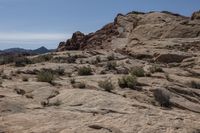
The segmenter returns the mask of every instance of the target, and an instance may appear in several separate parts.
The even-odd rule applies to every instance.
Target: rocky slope
[[[135,12],[131,12],[125,15],[121,14],[118,14],[113,23],[107,24],[101,29],[93,33],[86,35],[80,32],[75,32],[71,38],[65,42],[61,42],[58,47],[57,51],[73,50],[84,49],[93,48],[91,49],[97,48],[101,48],[105,49],[110,47],[112,44],[116,45],[111,48],[116,48],[120,47],[114,43],[117,41],[122,41],[123,45],[132,45],[148,40],[154,40],[174,38],[196,38],[200,37],[199,12],[194,12],[191,18],[172,13],[165,11],[161,12],[151,12],[147,13]]]
[[[62,42],[59,46],[57,50],[63,52],[56,52],[38,56],[28,57],[23,67],[16,67],[14,63],[6,64],[0,66],[1,73],[0,100],[0,133],[153,133],[200,133],[200,35],[199,37],[200,27],[199,12],[195,12],[191,18],[167,12],[156,12],[146,13],[132,12],[126,15],[119,14],[115,19],[115,22],[107,25],[97,32],[86,35],[80,32],[74,33],[73,37],[66,42]],[[48,82],[42,82],[39,77],[44,71],[49,73],[43,73],[44,77]],[[33,60],[34,64],[28,64],[29,60]],[[53,74],[52,82],[50,81]]]

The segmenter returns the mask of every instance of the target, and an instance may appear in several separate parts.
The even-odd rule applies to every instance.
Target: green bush
[[[112,62],[107,62],[106,66],[108,70],[116,70],[117,64],[115,61],[110,61]]]
[[[85,66],[78,69],[78,75],[83,76],[92,75],[92,71],[91,67],[87,67]]]
[[[141,77],[145,76],[145,72],[143,68],[141,67],[135,67],[133,68],[132,68],[130,72],[132,76],[133,75],[134,76]]]
[[[45,82],[52,83],[52,82],[54,79],[54,75],[51,71],[45,70],[43,70],[37,74],[37,80],[41,82]]]
[[[110,82],[112,81],[106,80],[102,81],[101,81],[98,83],[99,87],[103,88],[105,91],[110,92],[114,89],[114,87],[112,83]]]
[[[120,79],[118,79],[118,83],[121,88],[126,88],[135,89],[136,85],[138,84],[137,79],[137,77],[132,75],[127,75],[129,76],[124,76]]]

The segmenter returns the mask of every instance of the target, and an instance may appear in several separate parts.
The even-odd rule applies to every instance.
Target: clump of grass
[[[100,56],[96,56],[96,62],[99,62],[97,63],[101,62],[101,57]]]
[[[163,72],[163,70],[160,66],[156,65],[154,65],[149,68],[149,69],[151,73],[159,72]]]
[[[200,83],[195,81],[192,81],[189,83],[190,87],[191,87],[195,89],[200,89]]]
[[[29,81],[28,77],[27,76],[23,76],[22,79],[22,81],[26,82]]]
[[[88,66],[88,67],[85,66],[78,69],[78,75],[83,76],[92,75],[92,71],[91,67]]]
[[[117,64],[115,61],[109,61],[111,62],[107,62],[106,67],[108,70],[116,70]]]
[[[3,81],[0,77],[0,87],[4,87],[2,85],[3,83]]]
[[[76,82],[72,84],[73,89],[74,88],[78,88],[82,89],[86,88],[86,84],[83,82]]]
[[[118,79],[118,83],[121,88],[126,88],[135,89],[136,85],[137,87],[138,82],[137,81],[137,77],[132,75],[126,75],[128,76],[124,76],[120,79]]]
[[[73,84],[77,83],[76,82],[76,81],[73,77],[71,80],[70,78],[70,83]]]
[[[115,55],[113,54],[109,55],[108,54],[107,58],[109,61],[114,60],[115,60]]]
[[[65,69],[61,67],[59,67],[55,70],[54,71],[57,75],[61,76],[65,75]]]
[[[4,74],[0,77],[2,77],[2,79],[9,79],[8,75]]]
[[[12,63],[14,62],[14,55],[1,55],[0,58],[0,65],[2,65]],[[16,57],[15,56],[15,58],[16,58]]]
[[[31,59],[33,61],[31,62],[38,63],[50,61],[53,57],[53,55],[49,54],[45,54],[47,55],[41,55]]]
[[[166,90],[162,89],[156,89],[153,93],[155,100],[161,105],[159,106],[166,107],[170,107],[171,105],[170,100],[170,96],[168,92]]]
[[[32,64],[33,62],[29,59],[25,57],[19,57],[21,58],[17,58],[14,62],[16,67],[23,67],[27,65],[28,64]]]
[[[130,71],[131,75],[139,77],[144,77],[145,76],[145,72],[143,68],[141,67],[133,67]]]
[[[55,106],[59,106],[63,103],[61,101],[57,99],[55,102],[50,103],[49,100],[43,101],[41,103],[42,106],[45,107]]]
[[[103,80],[105,81],[101,81],[98,83],[99,87],[103,88],[105,91],[110,92],[114,89],[114,87],[111,81],[107,80]]]
[[[45,82],[52,83],[52,82],[54,79],[54,75],[51,71],[45,70],[43,70],[37,74],[37,80],[41,82]]]
[[[51,103],[50,102],[50,106],[60,106],[62,104],[61,100],[57,99],[55,102]]]

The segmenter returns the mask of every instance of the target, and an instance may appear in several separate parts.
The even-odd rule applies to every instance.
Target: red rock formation
[[[194,13],[191,18],[179,15],[174,13],[164,11],[162,12],[151,12],[147,13],[135,12],[131,12],[125,15],[118,14],[113,23],[110,23],[106,25],[101,29],[93,33],[86,35],[80,32],[75,32],[71,38],[65,42],[61,42],[58,47],[56,51],[75,50],[80,50],[92,48],[94,49],[105,48],[103,49],[110,48],[109,46],[115,38],[126,38],[131,41],[131,40],[136,39],[141,41],[144,40],[158,39],[171,38],[194,38],[200,36],[200,21],[195,21],[200,19],[199,11]]]

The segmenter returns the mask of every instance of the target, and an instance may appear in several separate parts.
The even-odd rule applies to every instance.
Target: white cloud
[[[1,42],[5,41],[7,42],[22,41],[26,42],[26,41],[30,42],[29,41],[33,42],[31,41],[56,41],[61,40],[59,41],[65,40],[71,36],[70,34],[53,33],[31,33],[19,32],[21,33],[16,32],[6,33],[0,32],[0,40]]]
[[[25,48],[29,49],[33,49],[37,48],[41,46],[45,46],[49,48],[56,48],[59,42],[64,41],[72,36],[71,35],[71,34],[53,33],[35,33],[17,32],[9,32],[11,33],[0,32],[0,50],[8,48],[17,47]]]

